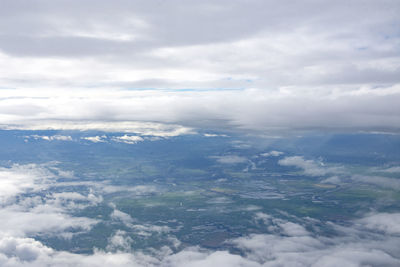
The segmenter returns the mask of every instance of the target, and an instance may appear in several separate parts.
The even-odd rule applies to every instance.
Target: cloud
[[[209,158],[213,158],[217,160],[217,162],[224,164],[233,164],[244,163],[248,162],[248,159],[244,157],[235,155],[225,155],[223,156],[212,156]]]
[[[56,91],[42,90],[40,99],[30,90],[2,90],[4,112],[0,111],[0,125],[2,129],[17,129],[40,130],[54,129],[59,130],[85,130],[118,131],[143,135],[172,136],[194,133],[193,127],[204,128],[215,128],[219,130],[249,130],[274,133],[292,130],[307,130],[324,129],[353,131],[363,129],[396,129],[399,111],[397,104],[400,100],[400,86],[393,86],[389,88],[356,89],[356,91],[340,90],[325,91],[317,94],[294,88],[283,90],[274,90],[250,89],[223,91],[175,91],[169,92],[161,90],[137,91],[109,89],[99,89],[92,93],[85,90],[72,89]],[[33,113],[23,107],[28,103],[43,110],[39,113]],[[305,111],[304,106],[308,107]]]
[[[104,135],[102,136],[98,136],[82,137],[81,139],[89,141],[96,143],[102,142],[106,142],[105,139],[106,138],[108,137]]]
[[[293,166],[297,168],[302,169],[303,174],[306,175],[318,177],[325,177],[330,175],[330,177],[325,178],[320,181],[321,183],[342,184],[349,181],[380,186],[380,187],[392,189],[396,190],[400,189],[400,180],[395,178],[390,178],[382,176],[371,175],[371,173],[354,174],[352,170],[343,166],[335,166],[327,165],[320,161],[310,160],[306,160],[301,156],[292,156],[290,157],[286,157],[278,161],[278,164],[284,166]],[[391,167],[388,172],[385,168],[383,169],[372,168],[369,170],[373,172],[377,171],[385,173],[391,173],[397,170],[395,167]]]
[[[106,249],[108,251],[114,252],[119,251],[124,251],[129,252],[131,249],[131,243],[134,241],[128,236],[126,236],[126,232],[120,230],[116,230],[118,231],[111,237],[110,238],[107,246]]]
[[[276,151],[272,150],[274,151],[267,152],[265,153],[261,153],[260,156],[267,157],[277,157],[284,154],[284,152]]]
[[[278,161],[278,164],[284,166],[293,166],[302,169],[304,174],[306,175],[313,176],[323,176],[329,174],[334,174],[343,173],[344,169],[341,167],[329,167],[325,166],[323,162],[317,162],[313,160],[306,160],[301,156],[292,156],[290,157],[286,157]]]
[[[228,245],[242,252],[237,255],[225,250],[218,251],[196,247],[187,247],[182,250],[175,250],[182,244],[173,236],[174,228],[146,223],[140,224],[133,218],[112,205],[113,211],[110,215],[114,224],[121,222],[129,229],[129,233],[120,229],[110,235],[105,250],[94,249],[93,254],[77,254],[65,251],[57,251],[30,237],[36,235],[48,236],[55,235],[68,237],[67,233],[71,228],[82,231],[89,231],[98,221],[90,218],[73,216],[70,212],[90,206],[97,205],[103,201],[102,197],[89,190],[87,194],[67,191],[47,192],[51,188],[58,185],[60,189],[68,185],[84,184],[73,179],[59,184],[55,183],[59,172],[55,165],[17,165],[0,169],[0,177],[8,177],[8,179],[0,179],[0,183],[9,180],[15,182],[8,194],[1,192],[2,199],[0,211],[0,217],[9,219],[0,221],[0,266],[105,266],[178,266],[212,266],[218,264],[218,266],[288,266],[296,264],[298,266],[336,266],[341,263],[347,266],[377,265],[396,266],[400,263],[398,243],[400,242],[399,213],[372,212],[343,226],[330,222],[323,223],[316,219],[301,218],[293,216],[279,218],[255,210],[254,223],[265,228],[266,233],[248,235],[226,241]],[[172,247],[165,246],[157,250],[135,251],[130,248],[134,241],[130,233],[144,237],[161,234],[166,235]],[[155,191],[153,187],[137,186],[132,189],[132,193],[145,194]],[[326,236],[322,234],[320,227],[329,228],[334,235]],[[105,192],[115,192],[123,187],[115,187]],[[223,199],[214,199],[220,202],[227,202]],[[91,188],[91,183],[85,185]],[[24,194],[28,192],[36,194]]]
[[[133,222],[134,221],[132,217],[128,214],[123,212],[116,209],[114,209],[110,216],[113,220],[118,220],[122,222],[127,225],[131,225]]]
[[[8,130],[62,130],[92,131],[119,132],[134,133],[145,136],[151,141],[151,138],[164,137],[171,137],[188,134],[194,134],[195,132],[192,128],[180,126],[180,125],[160,123],[151,122],[135,121],[80,121],[82,120],[68,121],[38,121],[34,120],[22,121],[18,124],[13,123],[0,125],[0,128]],[[45,137],[45,139],[52,139],[49,137]]]
[[[254,234],[232,240],[234,244],[246,252],[246,258],[256,262],[263,266],[336,266],[339,264],[343,264],[347,266],[355,266],[370,265],[374,266],[383,265],[394,266],[400,262],[396,255],[392,246],[399,241],[398,237],[391,236],[394,232],[385,231],[378,237],[370,232],[382,229],[386,230],[390,229],[390,218],[395,219],[392,226],[397,226],[397,213],[392,214],[378,213],[372,214],[356,221],[354,225],[348,227],[344,227],[330,223],[334,230],[341,231],[343,235],[338,234],[334,237],[328,238],[308,232],[304,227],[296,223],[290,222],[259,213],[256,218],[264,220],[266,225],[273,225],[277,226],[274,230],[279,229],[276,234]],[[280,233],[284,233],[283,237]]]
[[[400,235],[400,214],[398,213],[379,213],[377,214],[372,214],[368,215],[361,219],[357,221],[357,223],[373,231],[380,231],[386,234],[393,235]]]
[[[0,203],[5,204],[11,199],[13,202],[14,197],[21,193],[28,191],[34,192],[46,187],[46,180],[52,177],[51,173],[45,169],[41,168],[37,168],[37,164],[21,165],[16,164],[9,168],[0,167]]]
[[[19,207],[15,207],[2,208],[0,211],[0,217],[9,219],[0,221],[1,232],[13,235],[14,236],[27,236],[44,234],[49,236],[52,235],[61,235],[73,230],[87,231],[91,229],[92,226],[99,222],[96,220],[83,217],[75,217],[68,215],[63,209],[52,209],[52,206],[45,205],[43,206],[39,206],[29,209],[20,209]]]
[[[127,187],[125,186],[118,186],[106,184],[98,183],[91,183],[92,186],[96,186],[96,184],[99,188],[97,189],[100,190],[105,193],[125,192],[129,192],[134,195],[138,196],[152,194],[157,193],[158,191],[156,187],[151,185],[140,185]]]
[[[0,239],[0,264],[7,267],[12,266],[71,266],[71,265],[78,266],[128,266],[142,266],[148,260],[144,255],[141,259],[140,254],[137,258],[132,254],[124,252],[119,252],[111,253],[98,251],[92,255],[76,254],[54,250],[31,238],[23,238],[2,236]]]
[[[310,236],[303,237],[255,234],[231,241],[246,252],[243,256],[232,254],[226,251],[213,251],[201,249],[197,247],[190,247],[177,253],[166,254],[162,259],[136,252],[122,252],[121,249],[128,248],[130,240],[126,238],[124,232],[117,232],[109,240],[110,244],[120,248],[112,252],[96,251],[91,255],[77,254],[66,252],[56,251],[43,245],[39,242],[29,238],[1,237],[0,242],[0,262],[5,266],[22,266],[27,263],[31,266],[41,266],[45,265],[58,266],[74,265],[79,266],[122,266],[215,266],[277,266],[281,265],[288,266],[292,265],[299,266],[336,266],[341,263],[347,266],[377,265],[395,266],[399,264],[399,260],[392,256],[398,250],[392,241],[399,241],[394,237],[390,237],[386,240],[359,240],[355,235],[348,241],[341,239],[319,240]]]
[[[400,188],[400,180],[395,178],[390,178],[378,176],[360,175],[352,175],[351,178],[353,181],[365,183],[372,184],[391,189],[399,190]]]
[[[379,171],[390,173],[400,173],[400,166],[392,166],[394,167],[390,167],[385,169],[380,169]]]
[[[55,166],[48,165],[44,164],[40,165],[35,164],[21,165],[15,164],[8,168],[0,168],[0,216],[8,220],[0,220],[0,235],[9,235],[21,237],[32,235],[45,233],[50,235],[65,234],[70,229],[88,231],[93,225],[97,224],[97,220],[84,217],[75,217],[69,214],[70,211],[74,211],[99,204],[102,200],[101,196],[95,196],[92,192],[85,195],[73,192],[58,192],[42,194],[51,188],[57,186],[57,180],[59,172]]]
[[[102,0],[94,7],[90,1],[83,1],[78,4],[62,1],[57,5],[49,1],[41,1],[37,5],[29,4],[23,9],[12,1],[8,0],[2,4],[0,49],[6,72],[2,82],[11,87],[31,85],[80,85],[84,87],[102,84],[124,84],[128,87],[141,87],[145,85],[154,88],[170,86],[182,88],[239,88],[251,85],[268,88],[278,84],[320,84],[389,83],[398,82],[398,53],[396,29],[399,8],[396,1],[385,1],[384,6],[372,1],[355,1],[349,4],[344,1],[336,1],[328,4],[312,1],[301,3],[284,2],[277,4],[272,1],[224,1],[217,3],[213,1],[180,1],[174,0],[161,4],[152,2],[119,0],[112,3]],[[111,10],[115,16],[109,21],[106,10]]]
[[[59,135],[47,136],[34,135],[30,136],[26,136],[27,138],[40,139],[48,141],[54,141],[52,140],[63,141],[72,141],[72,137],[71,136],[67,136]]]
[[[284,222],[286,223],[282,223],[280,226],[285,234],[291,236],[304,236],[309,234],[304,227],[298,224],[290,222]]]
[[[206,133],[202,135],[205,137],[228,137],[228,135],[224,134],[218,134]]]
[[[397,32],[400,8],[396,0],[388,0],[383,4],[372,1],[334,1],[327,4],[316,1],[295,2],[253,1],[184,1],[172,0],[165,3],[121,0],[111,2],[100,0],[95,6],[89,1],[81,1],[77,4],[62,0],[56,5],[50,1],[40,0],[38,4],[27,3],[23,8],[10,0],[5,0],[2,4],[0,19],[0,70],[0,86],[1,90],[0,123],[10,128],[103,129],[117,128],[125,131],[121,122],[148,121],[214,129],[246,129],[267,131],[330,129],[336,130],[390,131],[398,133],[400,91],[399,86],[399,37]]]
[[[144,141],[144,139],[142,137],[138,136],[133,136],[123,135],[125,136],[113,137],[112,139],[113,141],[126,143],[127,144],[135,144],[139,142]]]

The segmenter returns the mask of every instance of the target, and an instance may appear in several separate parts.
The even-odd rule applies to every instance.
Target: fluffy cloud
[[[277,157],[284,154],[284,152],[276,151],[271,151],[269,152],[268,152],[260,154],[260,156],[267,157]]]
[[[102,198],[91,193],[84,195],[73,192],[44,193],[57,185],[56,183],[59,172],[55,166],[47,165],[42,165],[30,164],[28,165],[14,165],[8,168],[0,168],[0,216],[8,219],[0,221],[0,235],[9,235],[21,237],[37,234],[65,234],[66,229],[78,229],[86,231],[90,229],[98,221],[84,217],[75,217],[70,215],[68,211],[81,209],[91,205],[96,205],[102,201]]]
[[[287,265],[306,266],[336,266],[341,263],[347,266],[377,265],[397,266],[400,261],[395,255],[399,255],[399,213],[371,213],[344,226],[329,222],[321,226],[321,222],[315,219],[290,216],[290,220],[255,211],[254,222],[267,230],[267,234],[252,234],[226,241],[228,244],[243,252],[240,256],[226,251],[216,251],[195,247],[190,247],[173,252],[181,243],[171,234],[175,231],[169,227],[146,224],[138,224],[134,218],[111,205],[113,211],[110,216],[114,223],[122,222],[124,226],[140,236],[164,233],[171,239],[171,248],[166,246],[159,249],[146,252],[132,251],[131,247],[133,240],[125,231],[117,230],[110,236],[105,250],[94,249],[93,254],[87,255],[55,250],[30,237],[32,235],[66,235],[65,231],[72,228],[87,231],[98,221],[88,218],[71,216],[68,211],[79,209],[102,202],[102,198],[90,192],[86,194],[64,191],[42,194],[57,185],[54,183],[59,172],[54,165],[16,165],[0,169],[0,177],[8,177],[0,180],[3,185],[5,181],[15,181],[7,192],[0,192],[2,199],[0,211],[0,217],[9,219],[0,221],[0,266],[105,266],[190,266],[272,266]],[[319,227],[327,227],[336,233],[333,237],[318,235]],[[138,186],[131,191],[140,194],[155,191],[152,187]],[[122,187],[115,187],[111,192],[122,190]],[[35,193],[35,195],[24,195],[25,192]],[[65,186],[69,182],[62,182],[59,186]],[[72,181],[69,185],[75,185],[77,181]]]
[[[358,220],[350,227],[339,226],[331,223],[330,227],[343,233],[331,238],[315,235],[308,231],[298,223],[290,222],[267,215],[263,216],[259,214],[257,218],[264,218],[266,226],[273,223],[279,230],[274,234],[255,234],[230,240],[230,244],[243,251],[242,255],[231,254],[227,251],[213,251],[196,247],[189,247],[176,253],[165,247],[161,249],[153,255],[147,255],[140,252],[131,251],[130,246],[132,239],[128,237],[124,231],[117,231],[109,240],[108,252],[97,250],[91,255],[77,254],[54,250],[33,239],[8,236],[0,236],[0,263],[4,266],[41,266],[45,265],[58,266],[105,266],[127,266],[239,266],[252,266],[256,267],[267,266],[319,266],[328,267],[343,264],[347,266],[362,266],[366,265],[377,266],[397,266],[400,262],[396,256],[399,252],[398,244],[399,238],[396,232],[391,231],[387,221],[399,216],[397,214],[375,213]],[[397,218],[392,225],[398,226]],[[373,233],[369,231],[381,231]]]
[[[82,137],[81,139],[89,141],[96,143],[103,142],[107,142],[103,139],[108,138],[104,135],[102,136],[98,136]]]
[[[145,140],[141,137],[139,136],[135,136],[123,135],[125,136],[114,137],[111,139],[117,142],[121,142],[129,144],[135,144],[139,142],[143,141]]]
[[[392,213],[394,214],[386,213],[381,213],[377,214],[372,214],[368,215],[361,219],[357,221],[357,223],[373,231],[381,231],[387,234],[398,235],[400,235],[400,214],[398,213]]]
[[[332,174],[343,173],[344,169],[341,167],[329,167],[325,166],[323,162],[319,162],[312,160],[306,160],[301,156],[292,156],[290,157],[286,157],[278,161],[278,165],[279,164],[283,166],[293,166],[302,169],[305,175],[314,176],[323,176],[327,174]]]
[[[28,191],[36,191],[47,187],[46,184],[46,180],[53,177],[50,172],[43,168],[37,168],[37,165],[33,164],[27,165],[14,165],[10,168],[0,168],[0,203],[2,204],[7,203],[10,198],[13,198],[19,194]]]
[[[143,266],[143,263],[151,262],[152,259],[147,258],[144,256],[136,258],[133,254],[122,252],[111,253],[103,252],[97,252],[92,255],[72,254],[74,253],[62,252],[56,251],[31,238],[21,238],[5,236],[0,237],[0,265],[8,267],[31,266],[56,266],[60,267],[69,266],[112,266]]]

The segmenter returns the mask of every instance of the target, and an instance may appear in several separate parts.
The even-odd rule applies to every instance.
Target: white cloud
[[[273,151],[268,152],[260,154],[260,155],[264,157],[268,157],[272,156],[273,157],[277,157],[284,154],[284,152],[276,151],[273,150]]]
[[[233,244],[246,251],[246,258],[259,263],[263,266],[337,266],[342,263],[346,266],[361,266],[365,265],[378,266],[382,265],[395,266],[400,263],[400,259],[394,255],[398,254],[398,248],[394,249],[393,246],[400,241],[398,236],[394,237],[389,236],[395,232],[390,232],[391,225],[397,228],[397,214],[376,213],[372,214],[356,221],[354,225],[349,227],[341,227],[333,225],[345,234],[329,238],[317,235],[307,231],[304,227],[298,224],[269,216],[256,216],[264,220],[266,224],[275,224],[280,231],[275,234],[256,234],[232,240]],[[382,231],[384,234],[378,237],[369,231]],[[395,220],[391,223],[387,223],[391,218]]]
[[[365,183],[372,184],[391,189],[399,190],[400,188],[400,179],[383,177],[379,176],[359,175],[352,175],[351,178],[354,181]]]
[[[143,141],[145,140],[141,137],[139,136],[135,136],[123,135],[125,136],[113,137],[112,139],[113,141],[126,143],[129,144],[135,144],[139,142]]]
[[[22,237],[28,236],[34,234],[65,234],[65,229],[78,229],[86,231],[98,222],[96,220],[84,217],[74,217],[68,214],[69,211],[84,208],[90,205],[96,205],[102,201],[102,198],[91,193],[86,196],[75,192],[62,192],[41,194],[53,186],[57,186],[56,182],[57,178],[57,168],[53,166],[31,164],[25,165],[18,165],[16,164],[9,168],[0,168],[0,217],[8,219],[0,221],[0,234],[10,235]],[[34,196],[29,195],[34,193]]]
[[[398,213],[378,213],[376,214],[372,214],[368,215],[361,219],[357,221],[357,223],[371,230],[376,231],[381,231],[385,233],[390,235],[391,234],[400,235],[400,214]]]
[[[110,236],[108,244],[105,250],[113,252],[118,251],[122,251],[129,252],[131,249],[131,243],[134,241],[128,236],[126,236],[126,232],[120,230],[116,230],[118,231],[111,237]]]
[[[283,166],[293,166],[302,169],[305,175],[316,176],[323,176],[327,174],[332,174],[343,173],[344,170],[343,167],[329,167],[325,166],[323,162],[317,162],[313,160],[306,160],[301,156],[292,156],[290,157],[286,157],[278,161],[278,165],[279,164]]]
[[[346,169],[345,166],[333,166],[327,165],[320,161],[310,160],[306,160],[301,156],[293,156],[289,157],[286,157],[278,161],[278,164],[285,166],[293,166],[302,169],[304,175],[315,176],[317,177],[331,175],[330,177],[321,180],[321,183],[343,184],[346,180],[350,181],[376,185],[382,187],[396,190],[400,189],[400,180],[396,178],[391,178],[380,176],[375,176],[370,173],[358,174],[353,174],[351,169]],[[391,170],[388,172],[384,169],[371,168],[371,171],[379,171],[389,173],[393,171]]]
[[[118,220],[122,222],[127,225],[131,225],[133,222],[134,221],[132,217],[128,214],[116,209],[114,209],[110,216],[113,220]]]
[[[21,165],[16,164],[9,168],[0,168],[0,204],[6,203],[9,199],[14,197],[21,193],[26,192],[33,192],[47,187],[47,180],[54,177],[51,173],[44,168],[39,167],[35,164]]]
[[[294,2],[254,1],[181,1],[171,0],[161,5],[155,2],[117,0],[112,2],[101,0],[95,6],[86,1],[75,3],[63,1],[56,5],[50,1],[42,1],[38,4],[27,3],[25,8],[21,8],[11,0],[4,0],[0,16],[0,86],[1,90],[0,123],[8,127],[35,128],[86,129],[84,121],[99,124],[95,128],[108,129],[116,127],[125,131],[119,122],[148,121],[193,126],[205,126],[226,128],[280,131],[291,129],[331,129],[398,132],[399,110],[399,37],[397,31],[399,6],[396,0],[388,0],[383,4],[373,1],[332,1],[328,3],[317,1]],[[114,19],[110,21],[107,9],[113,11]],[[179,94],[173,89],[184,89]]]
[[[90,230],[92,226],[98,222],[97,220],[81,217],[73,217],[65,213],[65,211],[61,209],[55,209],[48,205],[42,206],[44,207],[39,206],[29,209],[22,210],[19,207],[13,206],[6,208],[2,208],[0,211],[0,216],[7,219],[0,222],[1,233],[6,233],[15,236],[23,237],[38,234],[55,235],[64,233],[68,229],[81,230],[86,231]]]
[[[157,88],[173,87],[236,88],[252,85],[259,87],[270,88],[277,84],[345,84],[374,82],[379,83],[397,81],[398,53],[396,29],[398,5],[396,1],[385,1],[385,6],[372,1],[355,1],[349,4],[339,0],[328,4],[308,0],[302,4],[285,2],[277,4],[271,1],[253,2],[240,1],[216,3],[212,1],[188,1],[184,3],[173,0],[161,6],[154,3],[135,2],[130,4],[120,1],[112,2],[100,1],[97,8],[87,2],[76,4],[64,2],[57,6],[44,2],[22,11],[10,1],[6,1],[3,7],[1,30],[4,36],[1,40],[2,59],[4,72],[3,82],[10,87],[17,87],[25,84],[55,86],[79,85],[85,88],[92,85],[117,84],[138,88],[148,87]],[[118,15],[111,22],[105,15],[105,10],[112,9]],[[24,23],[16,24],[12,18]],[[360,6],[364,7],[363,12],[359,11]]]
[[[243,251],[244,255],[235,255],[225,251],[215,251],[194,247],[190,247],[175,253],[166,247],[154,252],[154,255],[131,250],[131,245],[133,241],[125,231],[117,230],[109,239],[106,251],[96,250],[91,255],[79,254],[54,250],[31,238],[21,237],[0,233],[0,265],[5,266],[105,266],[168,266],[253,266],[257,267],[266,266],[318,266],[327,267],[342,264],[346,266],[360,266],[364,265],[381,266],[397,266],[400,262],[396,256],[399,252],[398,244],[399,240],[399,213],[373,213],[355,221],[353,225],[347,226],[339,226],[331,223],[327,226],[335,228],[342,233],[330,238],[318,235],[307,231],[303,225],[258,212],[255,218],[264,222],[266,226],[275,225],[274,234],[255,234],[230,240],[230,244]],[[152,225],[131,225],[134,230],[148,232],[170,232],[170,229]],[[83,199],[80,195],[66,193],[59,196],[71,199]],[[128,218],[126,214],[114,210],[115,216],[119,218]],[[320,224],[318,220],[301,220],[306,223],[316,221],[316,225]]]
[[[70,136],[56,135],[50,136],[32,135],[30,136],[26,136],[26,138],[40,139],[48,141],[54,141],[52,140],[63,141],[72,141],[72,137]]]
[[[244,163],[248,162],[248,159],[244,157],[235,155],[225,155],[223,156],[212,156],[209,158],[213,158],[217,160],[217,162],[224,164],[233,164]]]
[[[107,142],[104,140],[108,137],[104,135],[102,136],[98,136],[82,137],[81,139],[89,141],[96,143],[103,142]]]
[[[394,167],[385,168],[387,169],[382,169],[381,171],[389,173],[400,173],[400,166],[392,166]]]
[[[170,137],[188,134],[194,134],[195,132],[192,128],[184,127],[179,125],[171,124],[147,122],[135,121],[85,121],[80,120],[74,121],[62,121],[64,122],[56,121],[37,121],[32,119],[25,121],[20,121],[20,124],[10,123],[12,124],[0,124],[0,129],[13,130],[11,129],[22,130],[66,130],[89,131],[121,132],[134,133],[145,136],[150,136],[147,138],[166,137]],[[49,139],[51,137],[45,137]]]
[[[228,135],[224,134],[218,134],[207,133],[203,134],[203,136],[208,137],[228,137]]]
[[[0,238],[0,265],[7,267],[26,266],[40,267],[41,266],[54,266],[58,267],[71,266],[112,266],[142,266],[152,261],[156,263],[156,259],[155,259],[138,254],[136,257],[132,254],[124,252],[118,252],[112,253],[97,251],[92,255],[76,254],[54,250],[31,238],[22,238],[2,236]]]
[[[285,234],[291,236],[305,236],[310,234],[305,230],[305,228],[304,227],[298,224],[290,222],[283,222],[285,223],[281,223],[280,226]]]
[[[376,89],[369,88],[361,95],[350,94],[345,90],[328,90],[315,95],[294,88],[267,91],[259,89],[249,89],[237,91],[213,91],[167,92],[162,90],[136,91],[109,89],[97,89],[93,95],[85,90],[72,89],[68,90],[43,90],[34,94],[29,89],[13,90],[2,89],[2,108],[0,108],[0,125],[2,129],[57,130],[97,130],[101,131],[135,133],[139,135],[166,137],[194,133],[193,127],[211,127],[222,130],[227,129],[238,130],[242,129],[262,131],[263,134],[281,132],[290,130],[333,129],[346,129],[350,130],[365,129],[393,128],[398,120],[397,104],[400,99],[400,86],[392,86],[386,95],[378,94],[386,88]],[[41,111],[35,112],[25,107],[29,105]]]

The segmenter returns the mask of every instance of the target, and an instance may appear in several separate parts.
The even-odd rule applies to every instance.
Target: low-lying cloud
[[[91,206],[95,206],[103,202],[101,192],[130,192],[136,195],[154,193],[156,189],[151,186],[120,187],[108,185],[104,182],[96,185],[89,182],[79,182],[70,173],[62,171],[53,164],[15,165],[0,169],[0,188],[8,188],[0,192],[1,197],[0,216],[9,219],[0,221],[0,266],[105,266],[207,266],[291,266],[335,266],[339,265],[352,266],[396,266],[400,264],[399,254],[400,232],[400,213],[371,212],[344,225],[332,222],[324,222],[306,217],[286,216],[278,217],[260,212],[259,209],[250,209],[254,214],[253,222],[259,227],[265,227],[265,234],[253,234],[228,240],[226,244],[241,251],[241,256],[225,250],[218,251],[192,246],[177,250],[181,243],[173,234],[171,227],[140,223],[134,218],[110,204],[113,210],[110,215],[111,222],[122,225],[139,236],[148,236],[154,233],[165,233],[170,243],[157,250],[142,251],[131,250],[133,240],[124,230],[118,229],[109,236],[107,245],[103,250],[94,248],[93,254],[76,254],[71,252],[55,250],[32,237],[36,235],[70,238],[74,233],[67,233],[72,229],[86,232],[102,220],[73,216],[72,212]],[[65,188],[66,185],[85,185],[94,188],[87,193],[81,193],[65,191],[49,192],[53,187]],[[300,163],[305,168],[324,168],[310,161],[299,158],[287,157],[282,160]],[[329,237],[321,234],[321,227],[328,227],[336,235]],[[58,176],[68,180],[61,183],[56,183]],[[325,173],[334,172],[333,168]]]
[[[361,88],[354,91],[340,90],[325,91],[318,94],[313,94],[296,88],[274,91],[255,89],[224,91],[168,92],[164,91],[97,90],[93,93],[75,90],[45,91],[39,99],[31,90],[2,90],[2,106],[8,108],[0,110],[0,126],[4,129],[26,129],[39,130],[52,129],[117,131],[137,133],[142,135],[173,136],[194,132],[192,128],[213,128],[221,130],[252,130],[266,132],[325,129],[339,131],[370,131],[374,130],[389,131],[397,131],[399,118],[400,86],[385,88]],[[27,103],[38,108],[41,112],[32,112],[25,108]]]

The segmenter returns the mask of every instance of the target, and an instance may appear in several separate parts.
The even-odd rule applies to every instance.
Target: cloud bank
[[[35,130],[46,129],[122,131],[139,133],[143,135],[162,135],[169,132],[170,137],[191,132],[190,128],[203,127],[222,129],[269,131],[302,130],[324,129],[329,130],[375,130],[398,131],[400,116],[400,86],[394,86],[389,88],[379,89],[366,88],[355,91],[334,91],[325,93],[318,96],[293,89],[289,93],[284,91],[267,91],[260,89],[249,89],[236,91],[175,92],[111,90],[97,90],[95,95],[89,92],[75,90],[42,92],[42,97],[37,97],[38,93],[30,90],[1,90],[0,123],[4,129],[31,129]],[[143,121],[150,121],[158,123],[147,123]]]
[[[400,74],[399,25],[400,6],[397,0],[373,1],[336,1],[328,3],[320,1],[303,1],[299,3],[291,1],[208,1],[184,1],[174,0],[159,2],[137,0],[97,1],[84,0],[79,2],[39,0],[35,1],[18,1],[6,0],[1,3],[0,22],[0,124],[31,128],[33,124],[47,127],[51,121],[62,128],[65,121],[75,123],[87,121],[104,124],[126,121],[147,121],[178,124],[186,126],[255,130],[310,129],[341,129],[385,131],[399,131]]]

